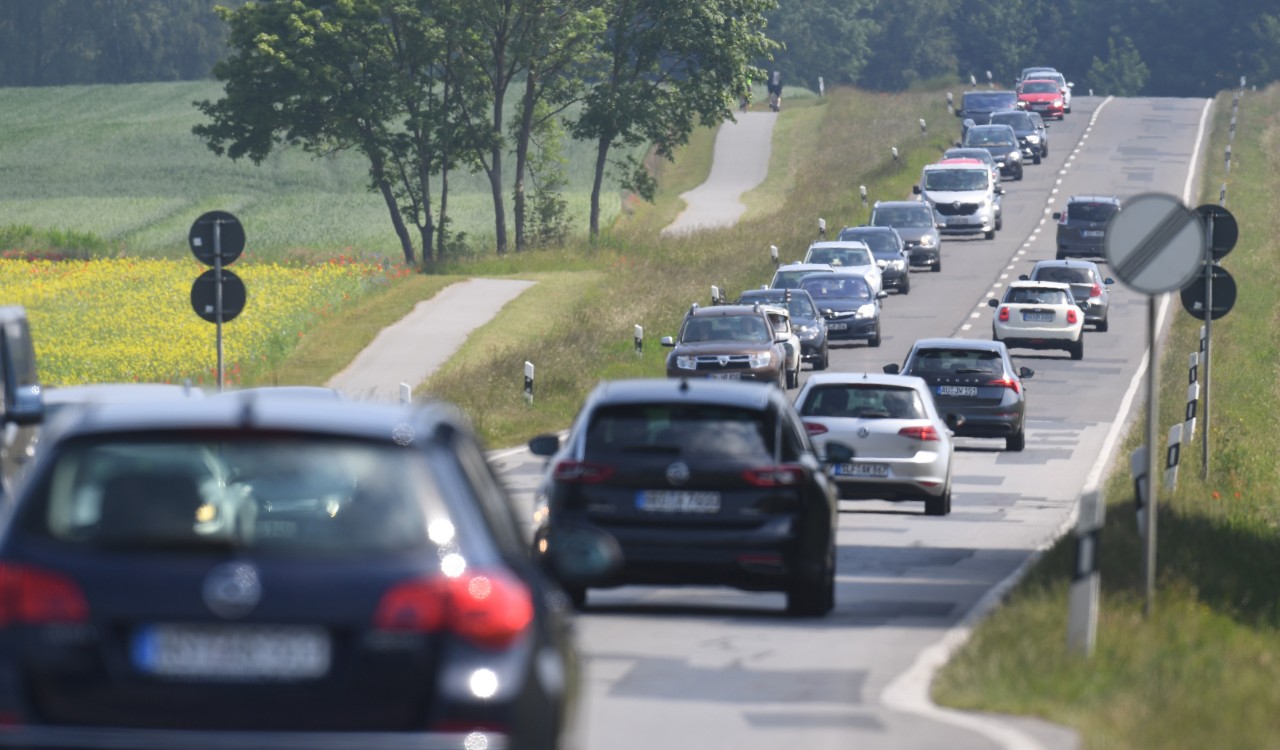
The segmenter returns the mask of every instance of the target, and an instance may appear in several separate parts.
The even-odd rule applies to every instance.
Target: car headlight
[[[819,331],[818,326],[800,325],[795,328],[796,335],[802,340],[810,340],[817,337]]]
[[[932,248],[936,243],[936,237],[933,235],[923,235],[920,240],[920,246],[923,248]]]
[[[1034,143],[1039,144],[1041,139],[1040,136],[1035,134],[1027,135],[1027,141],[1030,143]]]
[[[876,313],[876,307],[874,303],[868,303],[859,307],[856,313],[856,318],[863,319],[874,317]]]
[[[693,356],[676,356],[676,365],[678,369],[692,370],[696,370],[696,358]]]
[[[1013,151],[1008,154],[1009,160],[1016,162],[1021,161],[1021,155],[1020,151]]]
[[[883,269],[888,265],[888,261],[882,260],[876,260],[876,264],[878,268]]]
[[[888,267],[893,270],[899,270],[897,271],[905,270],[906,266],[905,261],[899,259],[888,262]]]
[[[772,360],[772,353],[767,351],[749,355],[749,366],[754,369],[763,368],[769,366]]]

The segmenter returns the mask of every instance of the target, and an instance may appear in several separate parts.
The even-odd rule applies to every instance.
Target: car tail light
[[[1004,377],[989,381],[986,385],[1004,387],[1014,391],[1016,393],[1020,393],[1021,388],[1020,383],[1018,380],[1008,377]]]
[[[939,432],[931,425],[925,425],[923,426],[913,426],[905,427],[899,430],[898,434],[902,436],[922,441],[936,441],[940,440]]]
[[[1008,306],[1003,306],[999,309],[998,316],[1000,322],[1008,322],[1010,318],[1010,310]]]
[[[1063,224],[1064,225],[1068,223],[1068,212],[1065,208],[1064,210],[1060,212],[1059,224]]]
[[[758,487],[788,487],[800,485],[804,479],[804,470],[801,466],[789,465],[774,466],[749,469],[743,472],[744,479],[749,483]]]
[[[533,618],[532,595],[523,583],[507,574],[476,571],[453,577],[435,577],[410,580],[394,586],[380,600],[374,618],[374,625],[378,630],[400,632],[450,632],[482,648],[500,649],[507,646],[526,630]]]
[[[1078,316],[1076,310],[1068,308],[1066,315],[1067,323],[1073,325],[1077,323]]]
[[[614,467],[606,465],[572,460],[562,460],[556,464],[553,474],[553,479],[557,481],[574,483],[591,484],[600,483],[608,480],[614,475],[615,471]]]
[[[1090,291],[1090,298],[1102,296],[1102,287],[1100,284],[1094,283]]]
[[[20,565],[0,564],[0,626],[63,623],[79,623],[88,621],[89,612],[87,603],[79,586],[70,578],[61,574]]]
[[[815,422],[804,422],[807,433],[812,436],[827,433],[828,429],[825,425]]]

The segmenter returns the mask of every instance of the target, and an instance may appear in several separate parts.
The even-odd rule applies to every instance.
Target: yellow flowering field
[[[42,383],[55,386],[97,382],[179,382],[187,378],[202,385],[216,382],[216,326],[196,316],[189,299],[192,282],[208,268],[195,261],[121,258],[84,261],[0,260],[0,304],[21,304],[28,310]],[[237,265],[231,269],[246,283],[247,301],[241,315],[224,325],[224,360],[228,379],[234,384],[240,372],[277,361],[291,350],[313,320],[337,310],[367,290],[410,272],[406,269],[388,270],[342,258],[315,266]]]

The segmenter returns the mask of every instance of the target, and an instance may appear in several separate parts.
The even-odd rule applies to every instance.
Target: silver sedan
[[[952,425],[938,413],[925,381],[919,377],[873,373],[822,373],[811,376],[796,398],[796,406],[818,452],[824,454],[827,441],[837,441],[853,447],[854,459],[831,467],[842,499],[924,500],[926,514],[940,516],[951,512]]]

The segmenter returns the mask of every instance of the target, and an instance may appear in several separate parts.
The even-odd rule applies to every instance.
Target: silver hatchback
[[[1073,296],[1084,312],[1085,323],[1093,326],[1095,331],[1106,332],[1109,326],[1109,287],[1115,283],[1113,278],[1103,276],[1097,264],[1086,260],[1063,259],[1059,260],[1043,260],[1036,263],[1030,274],[1020,278],[1038,281],[1060,282],[1070,285]]]

